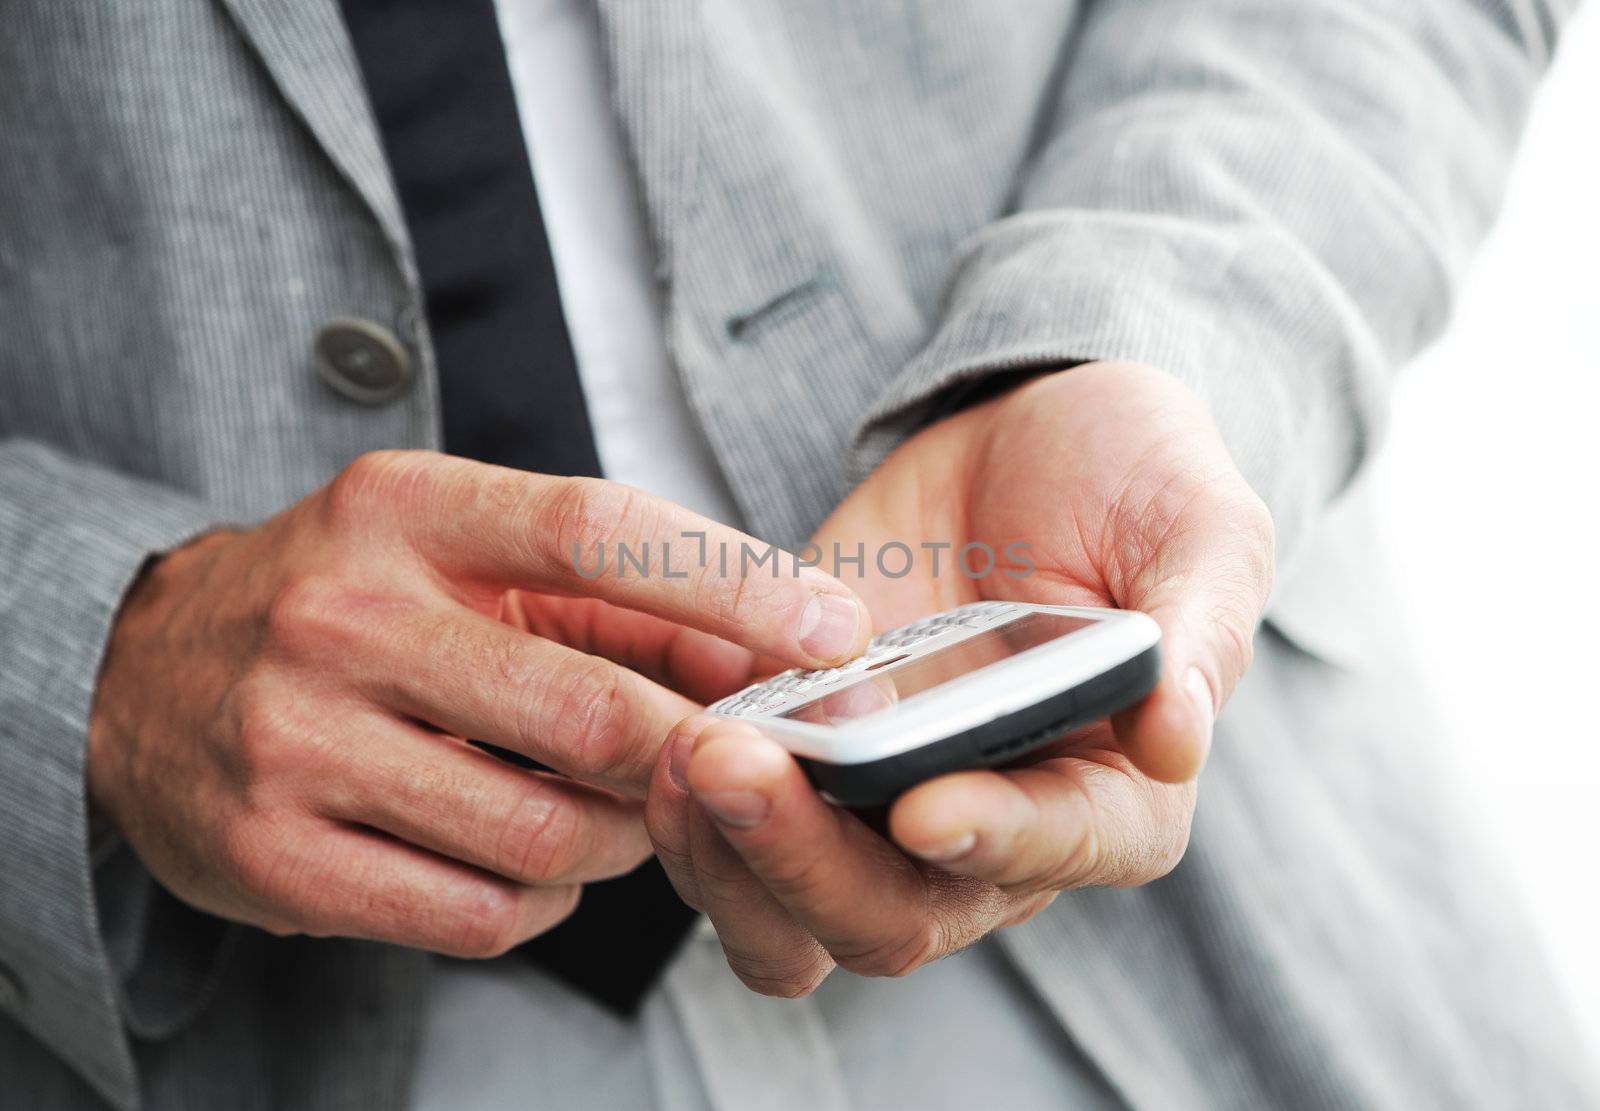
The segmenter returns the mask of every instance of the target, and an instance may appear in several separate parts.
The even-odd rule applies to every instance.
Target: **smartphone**
[[[791,751],[820,792],[836,803],[854,808],[884,805],[915,784],[949,772],[1008,764],[1080,727],[1134,706],[1152,691],[1160,673],[1159,626],[1145,614],[1111,609],[986,602],[958,607],[875,637],[863,655],[835,669],[787,671],[709,706],[709,713],[748,721]]]

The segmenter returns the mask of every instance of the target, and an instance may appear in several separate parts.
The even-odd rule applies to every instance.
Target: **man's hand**
[[[251,532],[215,532],[149,566],[119,611],[94,699],[87,759],[90,795],[162,883],[192,905],[277,932],[366,937],[468,956],[492,955],[552,926],[572,910],[583,882],[629,871],[649,853],[639,801],[662,739],[694,703],[621,663],[703,699],[741,683],[756,652],[811,665],[840,662],[863,649],[869,624],[857,598],[821,572],[737,579],[695,566],[696,534],[737,551],[748,538],[632,489],[595,480],[546,478],[421,452],[364,456],[328,486]],[[616,542],[652,546],[655,574],[594,572],[601,544],[613,558]],[[565,775],[524,772],[467,744],[468,737],[524,754]],[[674,573],[662,574],[662,544],[673,544]]]
[[[1086,885],[1138,885],[1166,874],[1186,848],[1198,774],[1206,756],[1214,716],[1250,663],[1253,633],[1270,588],[1274,548],[1269,514],[1236,470],[1202,402],[1169,375],[1139,366],[1094,364],[1041,377],[997,400],[934,425],[908,441],[833,514],[816,537],[826,554],[837,540],[848,554],[865,541],[869,576],[879,545],[899,541],[924,555],[913,575],[869,578],[855,585],[882,628],[979,598],[1144,609],[1162,625],[1164,672],[1155,692],[1140,707],[1034,755],[1023,768],[949,775],[909,790],[889,810],[884,837],[856,815],[823,803],[785,751],[746,724],[692,717],[680,725],[658,759],[646,808],[652,841],[683,897],[712,917],[733,970],[752,988],[770,994],[804,994],[837,964],[866,975],[899,975],[1039,911],[1063,890]],[[970,578],[952,563],[963,543],[982,542],[999,554],[1015,541],[1030,543],[1031,575]],[[927,544],[951,543],[937,576]]]

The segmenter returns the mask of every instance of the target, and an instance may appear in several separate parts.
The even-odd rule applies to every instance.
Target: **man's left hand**
[[[824,802],[786,751],[746,723],[695,716],[680,724],[662,750],[651,783],[645,816],[658,855],[684,899],[711,917],[733,970],[757,992],[790,996],[807,994],[837,965],[865,975],[900,975],[1037,913],[1061,891],[1088,885],[1135,886],[1161,877],[1176,864],[1187,846],[1197,776],[1209,747],[1213,719],[1250,663],[1252,638],[1272,582],[1273,550],[1271,518],[1234,465],[1203,403],[1176,379],[1151,367],[1094,363],[1040,377],[997,399],[935,424],[907,441],[825,521],[816,539],[826,558],[836,541],[847,554],[866,544],[864,576],[851,582],[883,629],[979,598],[1145,610],[1163,627],[1163,675],[1142,705],[1032,755],[1022,767],[953,773],[902,794],[880,824]],[[979,577],[957,559],[964,544],[981,544],[1000,556],[1020,540],[1033,567],[1025,577],[996,566]],[[896,579],[880,573],[874,553],[897,541],[922,557],[913,573]]]

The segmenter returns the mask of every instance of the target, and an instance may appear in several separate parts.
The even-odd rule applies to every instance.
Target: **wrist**
[[[148,696],[152,669],[160,669],[160,652],[151,651],[152,637],[174,634],[172,614],[176,606],[192,595],[225,543],[238,532],[220,528],[203,534],[179,548],[147,559],[124,594],[113,621],[102,658],[90,709],[86,741],[86,773],[92,827],[103,832],[107,826],[120,830],[121,825],[110,787],[122,777],[114,770],[129,724],[134,697]]]

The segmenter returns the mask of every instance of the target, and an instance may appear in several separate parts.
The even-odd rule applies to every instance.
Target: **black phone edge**
[[[1080,684],[1050,698],[917,749],[876,760],[855,764],[833,764],[801,756],[796,759],[815,787],[848,808],[869,808],[888,804],[907,789],[930,778],[957,771],[1007,764],[1066,734],[1135,705],[1154,689],[1160,674],[1160,647],[1154,644],[1137,655]]]

